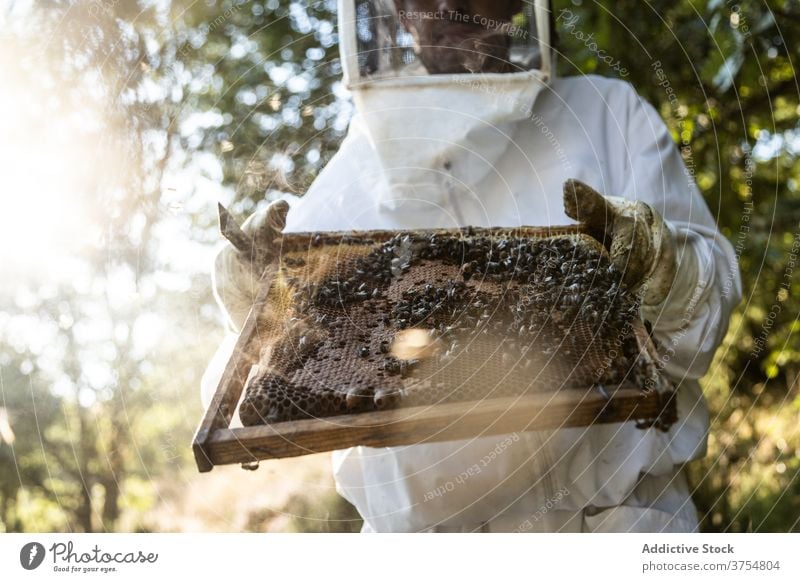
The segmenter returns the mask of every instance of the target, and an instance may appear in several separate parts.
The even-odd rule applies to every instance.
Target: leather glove
[[[219,305],[229,316],[231,325],[236,332],[240,331],[257,294],[261,276],[267,266],[278,258],[282,241],[282,231],[285,226],[289,205],[285,200],[278,200],[270,204],[265,210],[252,215],[240,227],[226,209],[220,203],[219,208],[220,229],[222,234],[231,244],[224,247],[216,257],[213,283],[214,293]]]
[[[568,216],[585,225],[589,233],[608,248],[612,264],[623,274],[623,282],[629,290],[640,293],[643,306],[655,306],[663,302],[669,293],[677,272],[677,253],[674,233],[658,212],[644,202],[629,200],[617,197],[605,197],[587,185],[577,180],[572,179],[565,182],[563,192],[565,212]]]

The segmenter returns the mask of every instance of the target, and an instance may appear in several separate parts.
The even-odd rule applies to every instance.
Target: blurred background
[[[201,414],[199,380],[224,331],[211,293],[211,263],[219,244],[215,206],[219,200],[241,219],[284,190],[300,196],[343,138],[353,107],[340,80],[334,2],[215,0],[0,0],[0,531],[358,531],[361,523],[353,509],[334,492],[329,454],[262,463],[256,472],[228,466],[198,475],[189,446]],[[690,468],[705,531],[800,531],[800,331],[797,268],[800,252],[800,93],[793,63],[800,55],[800,3],[794,1],[655,0],[555,1],[562,75],[594,73],[626,79],[660,111],[718,222],[739,255],[746,294],[704,385],[714,418],[707,457]]]

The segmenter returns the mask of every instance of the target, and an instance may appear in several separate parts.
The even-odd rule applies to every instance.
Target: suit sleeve
[[[627,158],[621,191],[623,197],[645,202],[662,215],[673,235],[678,257],[677,275],[668,295],[662,304],[642,309],[644,317],[652,323],[664,371],[675,380],[701,378],[710,366],[715,351],[727,332],[731,312],[741,299],[742,291],[737,259],[732,246],[719,232],[714,220],[693,179],[691,157],[685,163],[665,124],[654,108],[627,85],[625,143],[624,151]]]

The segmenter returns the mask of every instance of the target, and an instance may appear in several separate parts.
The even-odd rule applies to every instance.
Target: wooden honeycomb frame
[[[263,310],[275,271],[269,267],[263,275],[259,293],[250,312],[212,400],[201,421],[193,440],[193,451],[199,472],[209,472],[215,465],[234,464],[251,466],[261,460],[299,456],[362,445],[377,447],[416,444],[478,437],[524,431],[590,426],[596,424],[657,420],[657,424],[669,426],[677,417],[674,392],[644,391],[630,384],[608,387],[609,399],[594,391],[567,390],[485,400],[393,409],[316,419],[306,419],[249,427],[231,427],[231,422],[251,368],[259,352],[258,315]],[[307,248],[315,238],[319,242],[321,234],[300,233],[284,235],[284,248]],[[514,231],[517,236],[535,233],[541,235],[571,234],[581,232],[580,227],[527,228]],[[384,241],[395,235],[394,231],[371,231],[360,233],[347,233],[348,237]],[[325,233],[321,242],[341,240],[343,233]],[[473,233],[497,234],[500,229],[472,229]],[[650,341],[643,329],[637,334],[640,343]],[[454,231],[440,231],[452,235]]]

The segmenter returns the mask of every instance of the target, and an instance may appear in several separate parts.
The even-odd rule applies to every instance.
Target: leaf
[[[724,93],[728,91],[734,83],[735,79],[745,60],[744,54],[741,50],[737,50],[736,52],[727,58],[714,77],[712,83],[718,89],[720,93]]]

